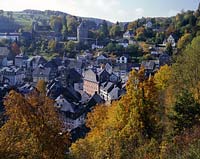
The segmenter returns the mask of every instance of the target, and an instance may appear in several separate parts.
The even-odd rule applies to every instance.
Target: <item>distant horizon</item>
[[[128,22],[133,21],[139,18],[146,17],[169,17],[174,16],[182,10],[191,10],[195,11],[198,7],[199,1],[197,0],[170,0],[166,1],[162,0],[154,0],[151,2],[147,3],[146,0],[141,0],[135,3],[130,0],[109,0],[111,1],[103,0],[94,0],[96,1],[88,0],[57,0],[56,2],[53,0],[31,0],[22,2],[18,0],[2,0],[0,3],[0,9],[6,11],[11,11],[16,12],[26,10],[36,10],[43,11],[47,10],[58,11],[66,13],[74,16],[91,18],[100,19],[104,19],[113,23],[120,22]]]

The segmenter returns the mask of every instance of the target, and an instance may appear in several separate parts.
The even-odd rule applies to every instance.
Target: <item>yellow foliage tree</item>
[[[65,153],[67,150],[68,140],[68,136],[66,132],[63,133],[62,124],[56,111],[54,107],[54,102],[42,94],[35,92],[27,96],[23,96],[15,91],[11,91],[4,102],[7,116],[10,118],[1,129],[0,132],[0,156],[3,158],[12,158],[19,159],[23,158],[32,159],[36,158],[47,159],[53,159],[64,158]]]
[[[98,106],[93,112],[88,115],[87,125],[92,129],[88,134],[85,139],[79,139],[76,143],[72,144],[71,150],[73,158],[81,158],[83,153],[86,158],[92,159],[107,158],[115,159],[126,158],[142,158],[152,156],[150,157],[154,158],[158,155],[158,151],[149,153],[146,148],[153,144],[156,148],[158,142],[156,140],[160,141],[160,132],[161,128],[160,124],[159,103],[157,96],[158,96],[158,92],[154,82],[154,78],[146,78],[144,75],[144,69],[141,69],[139,72],[133,71],[130,74],[126,89],[127,89],[127,93],[120,100],[115,102],[110,106]],[[86,155],[85,151],[88,150]],[[139,153],[143,151],[143,154]]]

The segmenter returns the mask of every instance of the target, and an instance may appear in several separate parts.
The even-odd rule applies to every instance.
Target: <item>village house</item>
[[[20,33],[0,33],[0,39],[4,39],[8,40],[12,42],[14,41],[18,41],[20,36]]]
[[[121,56],[116,59],[116,63],[117,63],[124,64],[122,63],[127,64],[128,60],[129,59],[125,56]]]
[[[0,70],[0,75],[1,75],[8,80],[9,85],[13,85],[12,86],[22,83],[25,77],[25,75],[23,71],[21,69],[14,66],[9,66],[11,67],[4,67],[1,69]]]
[[[38,67],[40,65],[44,65],[48,62],[47,61],[44,57],[40,56],[34,56],[30,58],[27,60],[27,67],[30,68],[34,69]]]
[[[148,21],[145,25],[145,27],[149,29],[153,27],[153,25],[151,21]]]
[[[129,39],[127,40],[134,38],[134,34],[133,30],[129,30],[127,31],[123,34],[123,38],[125,39]]]
[[[91,69],[90,69],[85,72],[84,73],[84,79],[83,86],[83,90],[90,95],[92,95],[96,93],[94,92],[99,92],[99,81],[96,73]]]
[[[70,131],[78,127],[79,127],[84,124],[85,120],[85,115],[84,113],[80,115],[79,114],[80,109],[79,106],[73,103],[68,101],[65,96],[61,94],[61,95],[56,98],[55,101],[55,107],[58,108],[61,116],[61,118],[64,123],[65,129],[68,129],[66,130]]]
[[[56,77],[57,73],[56,71],[49,67],[44,67],[44,66],[40,64],[39,66],[35,68],[32,75],[33,77],[33,82],[35,82],[35,83],[39,81],[39,80],[43,80],[47,82],[50,80],[54,79]]]
[[[8,59],[10,52],[10,50],[6,47],[0,47],[0,67],[3,66],[7,66],[8,64]]]
[[[27,65],[28,56],[23,55],[25,54],[22,54],[15,56],[14,65],[21,68],[22,67],[26,67]]]

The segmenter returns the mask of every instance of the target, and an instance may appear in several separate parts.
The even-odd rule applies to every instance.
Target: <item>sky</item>
[[[144,17],[160,17],[173,16],[182,10],[196,10],[198,6],[200,0],[0,0],[0,9],[7,11],[21,11],[25,9],[49,10],[56,10],[65,12],[73,15],[85,17],[91,17],[105,19],[114,22],[118,21],[123,22],[132,21],[139,18]]]

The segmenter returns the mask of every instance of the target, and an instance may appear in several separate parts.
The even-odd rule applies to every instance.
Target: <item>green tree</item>
[[[128,45],[126,49],[126,52],[129,53],[130,56],[133,57],[138,57],[139,55],[139,49],[138,51],[139,47],[136,45]]]
[[[110,33],[109,33],[112,38],[116,37],[120,37],[121,35],[121,27],[118,25],[120,24],[116,24],[112,26],[110,30]]]
[[[100,35],[101,33],[104,38],[109,36],[109,32],[107,23],[104,19],[101,25],[99,31],[100,31]]]
[[[174,124],[174,129],[175,133],[179,133],[186,129],[191,128],[196,124],[198,124],[200,119],[200,104],[196,102],[192,94],[187,90],[183,90],[177,98],[175,103],[173,107],[173,115],[170,116],[170,118]]]
[[[186,48],[176,59],[176,63],[174,63],[172,67],[173,73],[173,84],[175,81],[176,85],[174,85],[174,91],[176,92],[180,90],[186,89],[186,88],[190,91],[191,91],[195,99],[199,100],[200,98],[200,68],[199,64],[200,52],[200,44],[199,46],[200,41],[200,37],[199,36],[195,38],[194,38],[191,43]],[[178,93],[173,93],[176,94]]]
[[[168,55],[172,56],[173,54],[173,48],[171,44],[172,43],[167,43],[166,46],[166,51]]]

